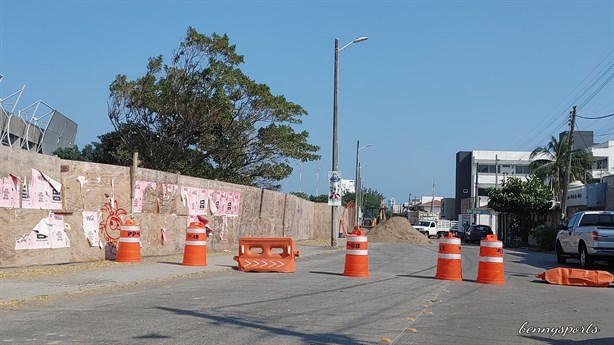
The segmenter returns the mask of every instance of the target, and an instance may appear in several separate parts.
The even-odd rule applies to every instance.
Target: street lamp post
[[[339,59],[339,52],[348,47],[349,45],[367,40],[369,37],[360,37],[350,42],[341,48],[339,48],[339,39],[335,38],[334,63],[334,89],[333,112],[333,142],[332,165],[332,171],[338,171],[338,140],[337,136],[338,128],[338,81]],[[335,229],[338,223],[338,206],[332,206],[331,219],[331,247],[337,247],[337,236]]]
[[[363,187],[361,170],[364,166],[365,167],[369,166],[369,164],[360,164],[358,172],[359,170],[358,176],[360,187],[360,192],[358,202],[358,210],[361,211],[362,209],[363,202],[362,185]],[[362,213],[359,213],[358,224],[362,224]]]
[[[356,158],[356,163],[355,194],[355,226],[360,226],[360,218],[361,220],[360,214],[361,206],[362,198],[361,200],[362,189],[360,173],[360,167],[359,151],[367,147],[373,146],[373,144],[368,144],[361,147],[360,148],[359,141],[357,141]]]

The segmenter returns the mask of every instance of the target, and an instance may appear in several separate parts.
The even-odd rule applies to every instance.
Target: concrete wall
[[[291,237],[297,240],[331,238],[331,209],[327,204],[315,203],[287,194],[250,187],[139,168],[132,175],[130,167],[124,167],[64,160],[55,157],[33,153],[0,145],[0,179],[18,181],[20,189],[32,179],[34,169],[61,184],[61,205],[51,211],[49,207],[24,208],[24,201],[19,192],[19,207],[0,207],[0,267],[18,267],[22,266],[95,261],[115,258],[121,223],[132,217],[141,225],[141,256],[151,256],[183,254],[185,239],[185,230],[190,220],[191,211],[182,192],[182,187],[191,187],[215,191],[240,194],[238,215],[221,215],[208,212],[201,216],[207,219],[214,232],[207,242],[207,250],[211,252],[235,249],[240,237],[259,236]],[[69,246],[58,248],[26,249],[16,249],[16,240],[23,241],[42,220],[48,219],[50,215],[63,218],[64,235],[58,233],[58,238],[70,242]],[[135,181],[155,182],[143,191],[141,212],[135,212],[131,190],[132,176]],[[97,218],[99,243],[89,243],[85,233],[86,215],[82,212],[96,212]],[[163,186],[177,186],[178,190],[170,191]],[[0,197],[8,195],[0,192]]]

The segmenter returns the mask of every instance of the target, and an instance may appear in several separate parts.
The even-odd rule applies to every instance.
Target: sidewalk
[[[82,293],[104,288],[119,287],[200,275],[203,274],[236,270],[237,264],[233,259],[237,252],[212,253],[207,255],[207,266],[182,266],[183,255],[159,257],[143,257],[141,263],[117,263],[113,261],[107,261],[4,269],[0,269],[0,308],[27,302],[75,293]],[[300,253],[297,262],[304,258],[321,254],[336,253],[345,250],[346,242],[345,238],[339,238],[337,248],[330,247],[330,240],[302,241],[296,243],[296,248]]]

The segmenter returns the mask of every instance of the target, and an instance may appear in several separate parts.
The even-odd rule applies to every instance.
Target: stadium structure
[[[75,141],[78,124],[70,119],[43,101],[39,100],[23,108],[19,109],[19,102],[25,89],[25,86],[6,97],[0,96],[0,141],[2,145],[19,148],[44,154],[52,155],[54,151],[60,148],[72,147]],[[4,77],[0,73],[0,84]]]

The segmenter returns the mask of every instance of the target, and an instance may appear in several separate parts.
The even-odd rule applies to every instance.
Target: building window
[[[606,158],[602,159],[600,159],[596,161],[596,169],[608,169],[608,159]]]
[[[521,174],[528,175],[529,173],[529,166],[527,165],[516,165],[515,170],[516,174]]]
[[[496,171],[496,166],[494,165],[478,164],[477,170],[478,168],[478,173],[493,173],[493,175]]]

